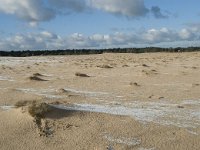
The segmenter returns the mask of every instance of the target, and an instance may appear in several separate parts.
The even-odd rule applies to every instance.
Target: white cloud
[[[54,18],[61,13],[78,12],[80,12],[86,9],[86,1],[84,0],[0,0],[0,12],[3,13],[16,16],[17,17],[28,22],[30,26],[36,26],[38,22],[47,21],[48,21]]]
[[[192,39],[194,36],[193,32],[192,32],[189,30],[184,28],[184,29],[181,30],[179,34],[180,38],[185,40],[190,39]]]
[[[168,15],[164,14],[158,6],[152,6],[151,8],[147,8],[145,5],[144,0],[89,0],[91,7],[113,14],[123,16],[125,16],[129,18],[141,17],[145,16],[149,13],[152,13],[155,18],[160,19],[164,19],[169,17]]]
[[[102,42],[106,40],[106,36],[104,35],[99,34],[95,34],[91,36],[90,35],[90,39],[95,41]]]
[[[79,13],[90,10],[94,10],[99,9],[108,13],[110,13],[116,15],[125,16],[129,18],[142,17],[149,13],[153,13],[156,18],[165,18],[166,16],[162,14],[160,8],[156,6],[152,7],[152,9],[146,8],[145,3],[144,5],[144,0],[0,0],[0,13],[2,13],[16,16],[16,17],[29,23],[30,26],[35,26],[40,22],[52,20],[54,18],[58,15],[63,14],[69,14],[73,12]]]
[[[154,43],[167,42],[171,42],[175,41],[179,39],[178,34],[176,31],[173,31],[166,28],[163,28],[159,29],[152,29],[148,30],[145,32],[141,34],[143,40],[147,43]]]
[[[90,3],[92,7],[105,11],[111,13],[118,15],[120,15],[130,17],[136,17],[145,16],[148,12],[149,10],[145,7],[144,2],[143,0],[90,0]]]
[[[7,13],[5,14],[15,15],[19,18],[27,21],[32,23],[32,26],[34,22],[45,21],[49,20],[55,17],[54,11],[52,9],[48,8],[44,5],[44,1],[42,0],[0,0],[0,12]]]
[[[39,49],[67,49],[98,48],[106,48],[121,47],[156,46],[187,46],[187,45],[200,46],[200,35],[200,26],[189,26],[186,28],[184,28],[179,31],[171,30],[167,28],[155,29],[151,29],[143,31],[144,32],[133,30],[133,32],[116,32],[112,34],[95,34],[88,36],[86,36],[80,33],[76,33],[63,37],[47,31],[43,31],[39,33],[18,34],[4,39],[0,39],[0,50],[23,50],[32,49],[30,50]],[[193,41],[198,41],[197,45],[192,45],[196,42]]]

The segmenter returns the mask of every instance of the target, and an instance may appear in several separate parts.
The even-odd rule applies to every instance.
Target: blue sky
[[[52,49],[85,48],[99,48],[122,47],[144,47],[148,46],[175,47],[200,46],[200,1],[194,0],[176,0],[172,1],[166,0],[0,0],[0,17],[1,21],[0,26],[0,50]]]

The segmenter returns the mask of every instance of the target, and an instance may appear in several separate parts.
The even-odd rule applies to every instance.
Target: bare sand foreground
[[[161,53],[139,54],[106,54],[98,55],[35,57],[20,58],[0,57],[0,149],[5,150],[37,150],[41,149],[52,150],[142,150],[200,150],[200,57],[200,53]],[[39,125],[35,122],[33,117],[27,111],[27,106],[16,108],[13,106],[19,101],[32,101],[34,100],[44,102],[51,106],[51,110],[44,116]]]

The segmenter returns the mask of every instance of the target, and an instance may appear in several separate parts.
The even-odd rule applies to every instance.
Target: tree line
[[[191,47],[183,48],[179,47],[175,48],[169,48],[151,47],[148,47],[144,48],[119,48],[101,49],[75,49],[57,50],[33,50],[15,51],[0,51],[0,56],[20,57],[38,56],[57,55],[83,55],[94,54],[113,53],[143,53],[162,52],[189,52],[200,51],[200,47]]]

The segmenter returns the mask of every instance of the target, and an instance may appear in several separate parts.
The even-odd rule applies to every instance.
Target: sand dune
[[[93,150],[165,150],[173,149],[180,150],[200,150],[200,74],[200,53],[192,53],[161,53],[139,54],[107,54],[75,56],[49,56],[18,58],[4,57],[0,57],[0,113],[1,117],[0,122],[0,149],[7,150],[47,149],[52,150],[56,149]],[[43,114],[39,119],[30,114],[29,109],[33,102],[45,104],[50,109]]]

